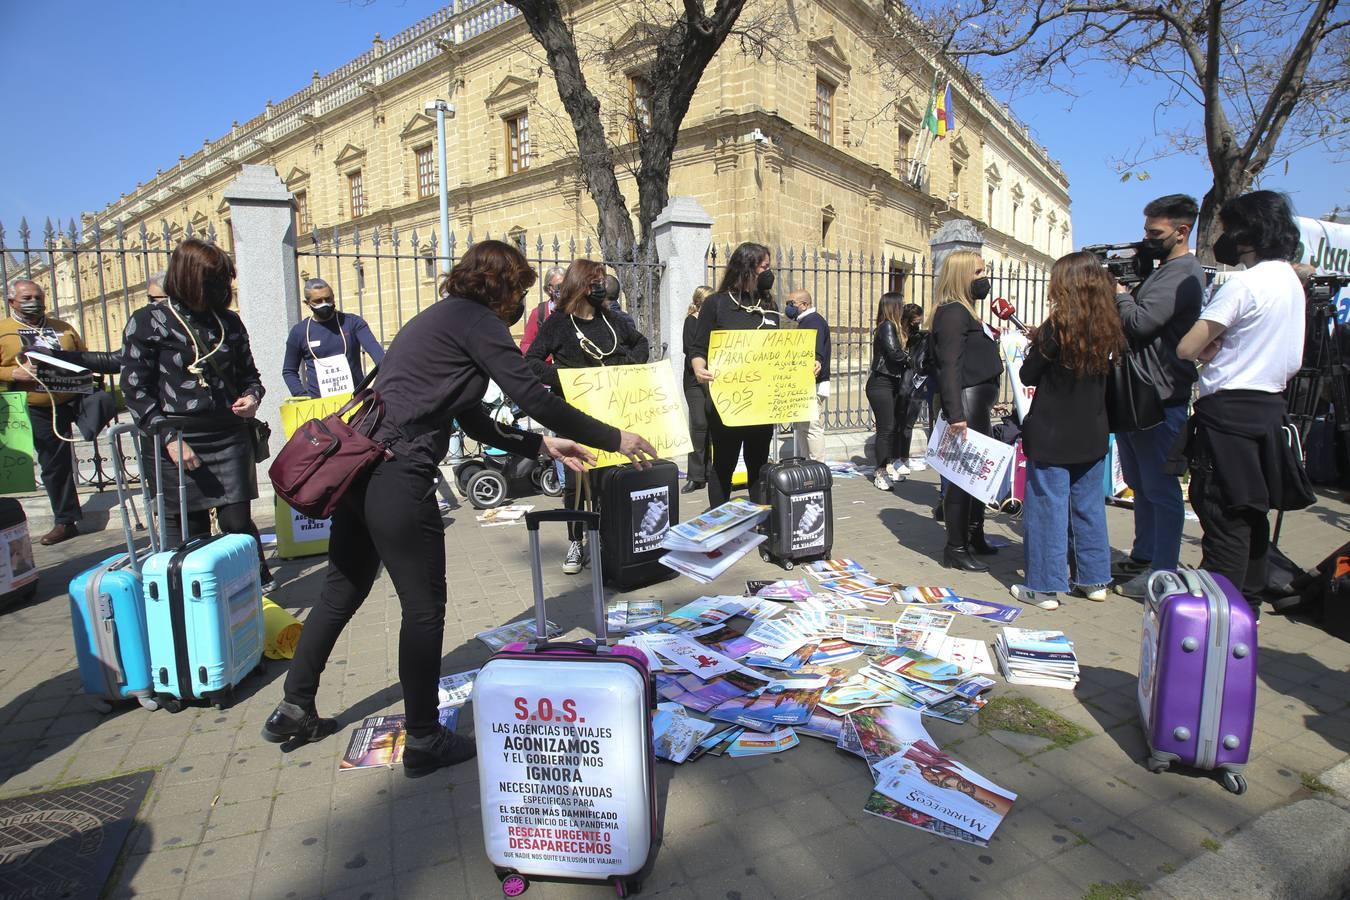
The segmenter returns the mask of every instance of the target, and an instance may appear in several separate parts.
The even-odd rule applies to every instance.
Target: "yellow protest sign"
[[[295,511],[278,496],[275,501],[275,517],[277,540],[277,555],[283,559],[323,554],[327,553],[331,519],[312,519]],[[280,411],[283,434],[287,440],[299,426],[312,419],[320,418],[336,412],[351,399],[351,393],[342,393],[320,398],[291,398],[282,404]]]
[[[815,331],[810,329],[787,330],[742,330],[714,331],[710,336],[708,366],[715,378],[709,385],[712,401],[724,424],[730,426],[762,425],[806,421],[813,415],[815,399]]]
[[[610,425],[639,434],[655,447],[659,458],[669,459],[692,451],[687,418],[681,400],[682,392],[677,384],[674,371],[667,361],[646,364],[569,369],[560,369],[558,373],[566,400],[576,408]],[[628,463],[627,458],[617,453],[596,450],[597,468]]]

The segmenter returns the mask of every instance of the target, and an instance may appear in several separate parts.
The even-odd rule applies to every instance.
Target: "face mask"
[[[556,302],[560,293],[560,286],[554,285],[546,286],[545,292],[549,299]]]
[[[26,299],[20,302],[19,308],[23,315],[30,320],[36,320],[43,316],[45,309],[45,303],[41,300],[34,298],[32,299]]]
[[[1140,242],[1139,252],[1141,256],[1158,260],[1165,260],[1178,243],[1175,239],[1169,244],[1167,238],[1146,238]]]
[[[1223,233],[1215,242],[1212,249],[1216,262],[1223,265],[1234,266],[1239,264],[1242,253],[1239,249],[1235,240],[1230,233]]]
[[[788,302],[785,306],[785,315],[791,320],[796,320],[800,314],[800,309],[795,302]]]
[[[525,310],[525,305],[523,301],[518,302],[513,313],[511,314],[509,319],[505,320],[508,327],[513,327],[523,318]]]
[[[974,279],[970,286],[970,294],[973,300],[979,301],[984,299],[991,293],[991,282],[989,278],[985,277]]]
[[[759,273],[757,280],[757,290],[761,292],[766,292],[770,291],[774,283],[775,278],[773,270],[769,269]]]
[[[332,318],[336,312],[334,304],[328,303],[323,304],[316,304],[310,308],[315,318],[320,321],[326,321]]]
[[[598,282],[592,285],[587,295],[588,302],[594,307],[601,307],[604,303],[607,297],[604,282]]]

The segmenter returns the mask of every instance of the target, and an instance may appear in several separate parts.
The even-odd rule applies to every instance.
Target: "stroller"
[[[450,463],[459,490],[476,509],[484,510],[498,507],[508,498],[512,484],[529,481],[533,492],[559,498],[563,492],[563,482],[553,460],[545,454],[533,458],[521,456],[495,447],[480,445],[476,454],[465,452],[470,440],[457,426],[451,441]],[[523,418],[522,411],[509,400],[496,385],[491,383],[482,401],[490,417],[498,422],[514,426]]]

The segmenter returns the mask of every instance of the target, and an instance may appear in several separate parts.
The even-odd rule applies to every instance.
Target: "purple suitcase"
[[[1163,772],[1174,762],[1204,770],[1223,770],[1223,786],[1237,795],[1245,792],[1246,782],[1241,772],[1249,758],[1255,712],[1257,651],[1255,616],[1246,600],[1224,577],[1200,570],[1155,573],[1149,581],[1145,605],[1138,688],[1141,720],[1150,750],[1148,766],[1152,772]]]

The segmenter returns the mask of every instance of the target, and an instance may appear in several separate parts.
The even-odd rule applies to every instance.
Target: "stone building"
[[[457,241],[489,235],[523,241],[533,256],[552,257],[553,239],[582,241],[594,232],[595,210],[578,175],[572,131],[541,53],[514,8],[496,0],[460,0],[389,39],[379,39],[352,61],[223,133],[97,213],[84,215],[81,243],[96,223],[105,241],[120,226],[127,246],[140,250],[143,223],[147,253],[128,253],[118,260],[79,255],[80,296],[87,306],[102,296],[113,335],[142,295],[145,273],[162,267],[163,253],[185,234],[212,231],[228,249],[235,240],[223,189],[246,163],[274,165],[295,198],[301,275],[341,279],[341,303],[364,314],[388,341],[400,323],[434,296],[438,193],[435,120],[424,110],[429,100],[446,98],[457,110],[447,129],[450,219]],[[709,65],[682,128],[672,173],[670,194],[694,196],[714,218],[716,244],[751,239],[840,261],[851,253],[884,258],[892,286],[913,266],[925,268],[931,235],[944,221],[965,216],[984,231],[991,260],[1041,268],[1072,246],[1068,186],[1063,170],[1011,115],[963,72],[950,73],[957,129],[918,160],[931,71],[889,72],[883,58],[891,0],[805,0],[794,5],[780,51],[758,60],[742,53],[733,38]],[[624,52],[641,32],[623,4],[596,0],[575,5],[575,31],[608,46],[607,63],[589,58],[585,70],[619,155],[633,152],[632,116],[641,116],[650,71],[639,52]],[[92,346],[102,345],[104,314],[82,316]],[[57,271],[62,303],[75,296],[71,265]],[[635,182],[623,175],[620,184],[636,209]],[[332,251],[335,234],[345,258],[307,254]],[[862,295],[843,302],[874,303]]]

